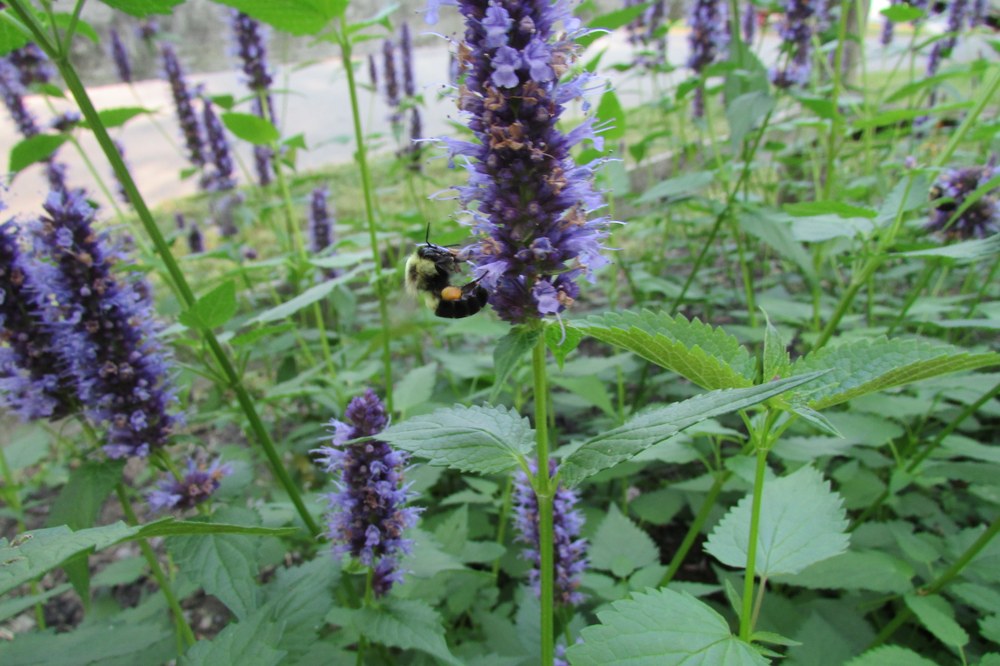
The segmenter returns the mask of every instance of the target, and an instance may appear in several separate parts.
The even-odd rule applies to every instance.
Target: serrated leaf
[[[419,650],[450,664],[462,664],[451,654],[444,637],[444,628],[437,612],[423,601],[399,599],[390,599],[376,607],[366,607],[351,613],[353,628],[374,643],[398,648]]]
[[[526,327],[521,326],[513,328],[502,338],[498,342],[493,352],[493,357],[495,370],[494,377],[494,385],[490,397],[491,401],[495,400],[504,387],[507,379],[522,357],[533,349],[537,342],[540,333],[535,330],[531,330]]]
[[[432,394],[437,377],[438,364],[433,362],[413,369],[402,378],[394,389],[394,407],[402,413],[429,400]]]
[[[897,253],[893,256],[910,257],[927,257],[952,259],[959,263],[972,262],[996,257],[1000,252],[1000,232],[984,239],[976,239],[945,245],[931,249]]]
[[[295,527],[266,527],[251,525],[244,525],[219,522],[185,521],[169,518],[159,521],[143,525],[132,538],[144,538],[178,536],[192,536],[214,534],[230,534],[250,536],[266,536],[281,537],[295,534],[301,530]]]
[[[990,615],[992,616],[980,618],[978,623],[981,635],[985,638],[997,644],[1000,644],[1000,615]]]
[[[490,474],[508,471],[515,468],[534,445],[534,433],[526,419],[504,407],[480,406],[468,407],[457,406],[438,410],[430,414],[414,417],[393,425],[378,435],[380,439],[427,460],[430,464],[483,474]]]
[[[814,589],[865,590],[877,592],[901,594],[911,590],[914,572],[911,566],[904,561],[880,551],[848,551],[813,564],[794,575],[776,577],[774,582]]]
[[[170,15],[174,6],[182,4],[185,0],[101,0],[104,4],[136,17],[143,17],[154,14]]]
[[[876,220],[878,224],[887,224],[896,219],[897,215],[916,209],[926,204],[927,194],[929,187],[926,176],[921,173],[911,177],[900,180],[886,198],[879,210],[879,214]],[[887,124],[893,124],[905,118],[888,119]],[[940,110],[939,106],[934,109]]]
[[[296,324],[292,322],[285,322],[287,323],[270,326],[264,326],[233,337],[229,342],[235,346],[244,346],[251,345],[266,337],[286,332],[295,328]]]
[[[737,150],[744,139],[775,107],[775,100],[766,89],[752,91],[739,95],[726,105],[726,115],[730,128],[730,144]]]
[[[633,595],[631,599],[613,602],[611,610],[598,611],[601,624],[582,629],[583,643],[568,647],[567,654],[572,666],[608,666],[616,664],[655,664],[659,666],[678,666],[692,664],[724,664],[728,666],[765,666],[768,662],[750,646],[731,634],[726,620],[714,610],[689,594],[663,589]]]
[[[255,145],[268,145],[280,139],[280,133],[271,122],[256,115],[236,112],[226,112],[221,115],[221,119],[226,128],[237,137]]]
[[[904,599],[906,604],[926,629],[942,642],[953,647],[962,647],[968,644],[970,638],[966,631],[955,621],[953,609],[945,599],[939,595],[923,595],[912,593],[905,595]]]
[[[1000,354],[992,352],[976,353],[965,351],[953,346],[914,340],[892,340],[880,338],[873,340],[858,340],[835,346],[823,348],[799,359],[792,368],[793,373],[830,370],[829,374],[812,384],[802,395],[810,407],[819,410],[871,393],[945,374],[1000,364]]]
[[[566,457],[561,465],[559,474],[562,482],[569,487],[594,474],[635,456],[648,448],[665,440],[684,429],[710,418],[750,407],[802,384],[799,376],[750,388],[713,391],[669,406],[648,409],[632,417],[622,425],[589,440]],[[804,381],[812,381],[814,376]]]
[[[6,666],[81,665],[119,663],[127,663],[142,651],[170,637],[172,632],[168,625],[157,623],[125,623],[121,621],[121,614],[117,614],[111,618],[105,618],[79,627],[70,632],[56,633],[52,630],[34,633],[20,634],[13,642],[3,641],[0,645],[0,662]]]
[[[10,150],[8,170],[15,174],[32,164],[46,160],[52,156],[59,147],[68,140],[68,136],[61,134],[38,134],[20,141]]]
[[[937,662],[931,661],[908,649],[898,646],[884,646],[870,650],[846,663],[845,666],[938,666]]]
[[[200,641],[187,651],[181,661],[184,666],[215,666],[221,664],[252,664],[256,666],[277,666],[283,662],[287,652],[276,647],[284,631],[285,623],[281,618],[272,617],[270,613],[258,612],[251,617],[235,623],[230,623],[211,641]]]
[[[549,349],[561,370],[563,368],[566,357],[578,347],[583,338],[583,334],[578,330],[570,326],[561,325],[559,326],[547,326],[545,329],[546,343]]]
[[[764,382],[786,376],[791,363],[786,344],[779,332],[772,324],[766,312],[762,310],[765,318],[765,324],[764,346],[762,364],[762,378]]]
[[[256,579],[258,568],[256,553],[259,541],[250,536],[227,534],[208,534],[198,536],[178,537],[168,542],[168,549],[180,569],[189,577],[204,588],[205,592],[218,598],[240,619],[246,619],[258,605]],[[226,513],[240,515],[242,520],[256,515],[247,510],[231,510]]]
[[[272,0],[214,0],[217,2],[237,9],[280,30],[299,36],[319,33],[332,20],[343,12],[350,0],[283,0],[279,3]]]
[[[714,328],[697,320],[690,321],[680,316],[672,317],[665,313],[654,313],[647,310],[640,313],[629,312],[604,314],[573,323],[573,328],[604,342],[630,351],[653,363],[684,376],[699,386],[709,389],[751,387],[755,371],[755,362],[746,349],[733,337],[718,328]]]
[[[841,497],[830,489],[830,483],[814,468],[807,466],[788,476],[772,480],[765,484],[762,497],[756,552],[756,576],[763,577],[798,573],[810,565],[842,553],[847,549],[849,541],[846,516]],[[746,564],[751,518],[752,494],[748,494],[726,514],[713,530],[705,545],[705,550],[722,563],[732,567],[744,568]]]
[[[616,505],[612,504],[590,543],[588,550],[588,561],[590,567],[600,570],[609,571],[619,578],[626,578],[635,570],[659,562],[659,550],[651,538],[618,509]]]
[[[124,462],[102,461],[100,462],[86,462],[72,472],[67,483],[63,487],[51,508],[46,525],[52,527],[65,524],[74,530],[92,527],[104,502],[121,478]]]
[[[592,374],[579,377],[565,376],[550,378],[551,385],[563,388],[576,395],[590,404],[598,408],[607,415],[615,417],[615,410],[611,400],[611,396],[604,381]]]
[[[223,325],[235,315],[237,309],[236,286],[234,280],[228,280],[197,300],[193,306],[179,315],[178,319],[181,323],[190,328],[206,329],[210,330]]]

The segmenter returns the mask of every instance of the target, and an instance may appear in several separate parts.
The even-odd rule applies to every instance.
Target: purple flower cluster
[[[1000,173],[1000,168],[994,162],[984,166],[949,169],[942,173],[931,188],[931,201],[944,200],[933,205],[927,228],[931,231],[938,231],[959,239],[983,238],[1000,232],[1000,187],[991,188],[962,211],[953,222],[949,223],[958,211],[965,206],[967,198],[974,192]]]
[[[159,35],[160,29],[159,21],[152,17],[147,17],[140,22],[137,29],[137,33],[140,39],[149,44]]]
[[[942,58],[949,55],[957,43],[957,36],[965,21],[969,8],[969,0],[951,0],[949,7],[947,23],[947,36],[935,42],[928,57],[926,73],[928,77],[936,75]]]
[[[654,0],[645,10],[642,14],[631,21],[627,26],[628,40],[635,47],[642,50],[634,60],[634,64],[645,67],[653,67],[666,64],[666,33],[661,30],[666,11],[666,0]],[[638,0],[626,0],[626,8],[641,4]]]
[[[503,319],[517,324],[561,312],[579,296],[578,277],[608,263],[601,253],[607,218],[588,219],[588,214],[605,204],[592,185],[594,164],[577,165],[570,153],[572,147],[588,139],[600,150],[603,142],[597,137],[591,119],[566,134],[557,125],[567,103],[581,97],[590,79],[588,74],[561,80],[576,56],[575,44],[570,40],[581,31],[567,1],[526,3],[515,0],[462,0],[458,3],[467,28],[458,53],[465,81],[459,90],[458,105],[468,118],[475,141],[444,138],[452,158],[457,155],[467,158],[468,185],[457,188],[460,200],[473,215],[475,231],[482,235],[481,241],[462,252],[475,262],[479,283],[491,292],[490,302]],[[429,6],[428,19],[435,17],[436,5]]]
[[[206,162],[205,158],[204,141],[201,128],[194,107],[194,97],[188,86],[175,50],[170,43],[161,45],[161,52],[165,72],[169,82],[179,122],[188,152],[188,156],[191,163],[198,167],[204,166]]]
[[[243,13],[234,11],[232,15],[232,25],[237,47],[237,54],[242,64],[242,68],[246,77],[245,82],[255,95],[253,110],[255,114],[277,126],[278,122],[270,90],[273,80],[267,61],[266,30],[259,22]],[[257,145],[254,149],[254,158],[259,184],[264,187],[272,183],[274,154],[269,146]]]
[[[347,423],[334,420],[330,423],[333,432],[332,445],[317,450],[327,471],[338,476],[338,492],[328,495],[330,510],[328,536],[334,544],[334,552],[339,555],[348,554],[374,570],[373,588],[376,596],[384,596],[394,583],[402,582],[402,573],[398,568],[398,555],[410,552],[411,541],[403,537],[404,530],[415,525],[420,509],[404,506],[412,494],[403,486],[402,471],[407,459],[405,454],[394,450],[385,442],[374,439],[349,444],[352,439],[375,436],[387,426],[388,418],[384,406],[373,391],[369,390],[352,400],[345,411]]]
[[[236,184],[234,177],[234,167],[229,142],[225,134],[224,128],[215,111],[211,100],[203,99],[203,124],[205,129],[207,141],[207,147],[214,170],[204,176],[203,188],[209,191],[223,191],[233,189]]]
[[[111,54],[119,79],[125,83],[132,83],[132,71],[130,59],[127,51],[119,33],[117,30],[112,29],[110,32],[111,43],[110,48]]]
[[[724,54],[728,45],[729,37],[727,29],[727,4],[722,0],[696,0],[691,8],[688,19],[690,30],[689,40],[690,52],[687,65],[699,74],[709,65]],[[701,117],[704,113],[704,96],[703,87],[699,86],[696,91],[693,106],[694,116]]]
[[[11,117],[19,132],[27,138],[38,134],[39,130],[36,120],[25,104],[24,97],[26,91],[21,72],[9,57],[0,59],[0,93]]]
[[[743,40],[748,43],[752,42],[755,36],[757,24],[758,12],[755,6],[752,2],[747,2],[744,6],[744,10],[741,19],[741,31]]]
[[[44,206],[48,216],[41,219],[34,231],[36,252],[47,260],[34,263],[32,279],[43,305],[42,315],[66,370],[73,379],[76,394],[93,422],[107,426],[107,442],[104,448],[109,457],[145,456],[154,448],[165,446],[176,420],[167,410],[174,398],[167,381],[168,360],[158,341],[147,285],[138,279],[126,280],[114,267],[121,256],[110,248],[107,237],[93,228],[94,210],[85,200],[82,189],[66,194],[53,191]]]
[[[82,120],[82,115],[75,111],[66,111],[56,116],[50,123],[50,127],[60,132],[68,132],[78,125]]]
[[[218,458],[208,466],[189,456],[185,473],[181,479],[169,478],[163,479],[157,484],[157,488],[148,494],[147,499],[152,511],[162,511],[172,509],[190,509],[207,500],[218,488],[223,477],[232,473],[231,465],[222,463]]]
[[[583,601],[583,595],[579,591],[582,574],[587,564],[586,555],[587,541],[578,537],[584,521],[581,513],[574,508],[579,499],[574,491],[558,486],[553,501],[553,545],[555,572],[555,598],[557,602],[566,605],[577,605]],[[530,580],[535,592],[539,594],[540,568],[538,500],[527,474],[520,470],[515,478],[514,497],[514,522],[519,533],[518,540],[528,545],[521,556],[533,563]],[[555,476],[557,469],[556,461],[550,460],[549,468],[550,478]],[[532,474],[537,474],[537,463],[531,461],[530,467]]]
[[[33,258],[25,254],[19,228],[12,220],[0,225],[0,405],[15,412],[25,421],[44,418],[59,419],[73,412],[75,407],[75,394],[71,380],[56,349],[51,329],[46,325],[40,301],[45,297],[33,283]]]
[[[11,63],[18,71],[21,85],[27,87],[35,83],[50,83],[54,75],[54,69],[47,55],[35,43],[29,43],[24,46],[9,53],[7,57]]]
[[[811,70],[811,43],[813,32],[813,17],[815,16],[817,3],[812,0],[786,0],[784,17],[778,30],[784,41],[783,50],[789,54],[789,59],[782,69],[772,68],[770,75],[773,85],[783,88],[807,84]]]
[[[333,221],[329,212],[328,203],[328,190],[324,187],[317,187],[311,192],[309,215],[309,227],[312,253],[319,254],[333,244]]]
[[[390,109],[390,119],[393,124],[400,123],[401,115],[399,110],[400,104],[400,100],[399,83],[395,60],[395,48],[391,40],[385,40],[382,46],[384,90],[386,102]]]
[[[416,82],[413,61],[413,56],[412,39],[410,29],[408,23],[403,23],[401,28],[400,39],[400,49],[402,69],[403,87],[404,94],[408,97],[413,98],[416,94]]]

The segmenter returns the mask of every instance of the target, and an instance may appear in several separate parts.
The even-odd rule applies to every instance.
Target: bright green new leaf
[[[69,139],[66,135],[58,134],[38,134],[18,142],[10,151],[8,170],[14,174],[35,163],[44,161],[51,157],[59,147]]]
[[[845,666],[938,666],[937,662],[925,658],[913,651],[899,646],[891,645],[880,647],[870,650],[846,663]]]
[[[764,486],[756,548],[756,576],[769,578],[781,574],[796,574],[811,565],[844,552],[849,544],[846,515],[839,495],[830,489],[830,483],[814,468],[807,466],[788,476],[768,481]],[[753,494],[748,494],[731,509],[716,526],[705,545],[706,551],[727,566],[742,568],[746,566]]]
[[[100,0],[105,4],[111,7],[136,17],[143,17],[153,14],[170,15],[174,6],[182,4],[185,0]]]
[[[608,128],[601,132],[601,137],[608,141],[617,141],[625,137],[626,125],[626,114],[616,94],[613,89],[606,89],[601,98],[596,113],[596,118],[602,126]]]
[[[626,578],[635,570],[659,562],[659,550],[651,538],[626,516],[622,514],[615,504],[611,504],[595,535],[590,541],[588,552],[589,566],[595,569],[609,571],[619,578]]]
[[[800,202],[785,204],[782,209],[794,216],[811,216],[832,214],[842,218],[854,218],[859,217],[873,219],[879,214],[876,210],[865,207],[857,206],[834,200],[822,201]]]
[[[653,363],[679,374],[705,389],[738,388],[751,386],[756,372],[756,363],[747,350],[732,336],[697,319],[690,321],[682,317],[645,310],[641,313],[629,312],[604,314],[573,322],[573,328],[599,340],[630,351]]]
[[[661,589],[634,594],[631,599],[613,602],[612,609],[597,612],[602,624],[582,629],[583,643],[568,647],[567,655],[572,666],[654,665],[659,666],[678,666],[694,664],[737,666],[765,666],[768,662],[751,646],[731,634],[727,621],[713,609],[689,594],[668,589]]]
[[[125,125],[130,120],[140,115],[149,114],[153,113],[153,110],[142,107],[118,107],[99,111],[98,114],[103,125],[108,129]],[[87,126],[86,121],[82,121],[83,126]]]
[[[829,370],[828,374],[800,394],[812,409],[821,410],[867,394],[945,374],[1000,364],[1000,354],[994,352],[974,353],[951,346],[917,340],[893,340],[879,338],[871,340],[858,340],[835,346],[823,348],[798,360],[791,369],[793,373]]]
[[[188,310],[179,315],[178,320],[187,327],[211,330],[221,326],[230,320],[235,314],[237,309],[236,286],[234,280],[228,280],[197,300],[195,304]]]
[[[925,11],[917,7],[904,3],[892,5],[881,10],[879,13],[893,23],[910,22],[916,21],[922,18],[926,15]]]
[[[616,465],[665,440],[684,429],[710,418],[750,407],[802,384],[801,376],[743,389],[732,389],[709,392],[669,406],[652,408],[639,413],[621,425],[587,441],[564,460],[560,469],[560,478],[565,485],[572,486],[592,475]],[[805,381],[811,381],[816,377],[808,377]]]
[[[11,51],[22,47],[30,41],[27,31],[9,12],[0,12],[0,56],[4,56]]]
[[[226,112],[221,115],[221,119],[225,126],[237,137],[255,145],[266,145],[276,141],[280,138],[280,133],[271,122],[252,114],[233,112]]]
[[[379,434],[379,438],[428,461],[432,465],[442,466],[482,474],[492,474],[514,469],[534,445],[534,433],[526,419],[502,406],[494,407],[486,405],[470,407],[458,406],[440,409],[432,413],[411,418],[393,425]]]
[[[282,31],[301,36],[319,33],[328,25],[331,20],[342,14],[350,0],[281,0],[277,2],[273,0],[214,0],[217,2],[234,8],[252,17],[269,24]]]
[[[598,39],[614,29],[624,26],[643,14],[650,4],[646,2],[600,15],[591,20],[587,25],[589,32],[576,39],[581,48],[585,48]]]
[[[923,595],[911,592],[904,597],[905,603],[928,631],[942,642],[952,647],[962,647],[968,644],[970,639],[969,634],[954,620],[955,612],[945,598],[939,595]]]

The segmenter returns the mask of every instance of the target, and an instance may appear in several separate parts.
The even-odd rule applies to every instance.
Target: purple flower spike
[[[148,17],[141,21],[137,29],[138,36],[145,42],[150,43],[157,37],[160,31],[160,27],[159,22],[154,18]]]
[[[76,404],[74,388],[58,352],[44,305],[44,294],[33,282],[38,259],[25,253],[23,240],[18,226],[12,220],[0,225],[0,406],[15,412],[25,421],[46,418],[57,420],[73,412]]]
[[[270,73],[267,61],[266,38],[266,30],[259,22],[243,13],[234,11],[232,15],[232,27],[236,38],[238,55],[242,63],[242,68],[246,78],[246,85],[254,91],[266,91],[272,86],[273,79]]]
[[[211,191],[223,191],[233,189],[236,184],[233,177],[234,169],[229,142],[222,124],[214,110],[214,104],[206,98],[203,102],[203,123],[206,131],[207,143],[214,171],[206,175],[205,189]]]
[[[197,223],[192,222],[188,235],[189,252],[192,254],[199,254],[205,252],[203,236],[201,231]]]
[[[558,486],[553,502],[553,526],[554,538],[553,545],[555,572],[555,598],[558,603],[571,606],[580,604],[584,597],[579,591],[583,572],[587,566],[586,554],[587,542],[578,537],[584,521],[582,514],[574,508],[579,499],[574,491]],[[536,495],[526,474],[522,470],[515,476],[514,501],[514,522],[519,533],[518,540],[528,545],[521,557],[532,562],[533,568],[530,574],[530,580],[537,596],[540,592],[539,509]],[[556,475],[557,463],[553,460],[549,460],[550,478]],[[530,466],[533,475],[537,473],[537,462],[531,461]]]
[[[204,141],[201,128],[194,108],[193,97],[185,79],[183,70],[172,45],[168,44],[162,44],[161,49],[165,72],[169,81],[178,118],[184,137],[189,159],[194,165],[200,167],[205,165]]]
[[[393,124],[399,123],[400,118],[399,108],[400,104],[399,84],[395,59],[395,48],[391,40],[384,40],[382,48],[383,64],[384,90],[387,104],[390,108],[390,119]]]
[[[961,30],[965,22],[969,7],[969,0],[951,0],[946,27],[948,35],[933,44],[928,60],[926,72],[928,77],[936,75],[942,58],[950,55],[958,41],[958,34]]]
[[[94,210],[85,200],[82,189],[67,194],[52,192],[44,206],[48,216],[35,225],[35,248],[52,262],[39,265],[32,278],[45,299],[45,316],[65,367],[75,381],[75,391],[92,422],[107,427],[107,444],[103,447],[109,457],[146,456],[152,450],[166,445],[176,420],[167,409],[174,399],[168,383],[169,362],[157,339],[157,329],[152,314],[149,285],[138,279],[129,279],[114,268],[120,254],[111,249],[107,237],[94,229]]]
[[[561,80],[574,61],[577,46],[570,39],[581,32],[567,2],[525,3],[514,0],[463,0],[457,4],[466,21],[465,37],[457,49],[465,81],[459,92],[458,106],[466,115],[475,140],[442,139],[452,156],[467,157],[468,185],[458,188],[459,198],[472,214],[482,239],[463,253],[474,262],[481,285],[491,292],[490,302],[502,319],[518,324],[563,311],[579,294],[577,278],[607,263],[601,253],[607,222],[604,218],[588,219],[588,215],[605,204],[592,187],[594,164],[577,165],[570,152],[573,146],[587,140],[601,147],[590,120],[566,134],[557,127],[566,104],[581,96],[588,83],[588,74]]]
[[[942,232],[948,236],[963,240],[987,237],[1000,231],[1000,187],[996,187],[986,192],[966,209],[949,225],[956,212],[962,208],[970,194],[996,176],[1000,175],[1000,168],[994,163],[979,167],[955,168],[944,171],[931,188],[931,200],[947,199],[933,205],[930,218],[927,226],[927,230]]]
[[[129,56],[121,37],[117,30],[112,29],[110,32],[111,42],[111,53],[114,64],[120,80],[125,83],[132,83],[132,71]]]
[[[312,253],[319,254],[333,244],[333,222],[328,207],[328,190],[324,187],[318,187],[313,190],[310,200],[309,225]]]
[[[21,85],[27,87],[35,83],[50,83],[54,75],[54,69],[47,55],[35,43],[30,43],[18,49],[11,51],[7,57],[12,65],[18,70]]]
[[[19,132],[26,138],[36,135],[39,131],[35,118],[25,105],[24,98],[26,91],[21,79],[21,75],[17,67],[7,58],[0,58],[0,93],[11,117]]]
[[[689,15],[689,25],[691,30],[689,38],[690,48],[690,53],[687,64],[690,68],[699,73],[725,53],[729,39],[727,29],[727,5],[719,0],[695,0]]]
[[[157,488],[148,494],[147,499],[152,511],[157,512],[172,509],[189,509],[206,501],[219,487],[222,478],[232,473],[231,465],[222,463],[218,458],[208,465],[199,462],[193,457],[189,457],[186,471],[181,479],[166,478],[157,483]]]
[[[378,90],[378,75],[375,57],[373,54],[369,54],[367,59],[370,84],[374,90]]]
[[[402,472],[407,459],[406,453],[394,451],[387,443],[375,439],[349,444],[352,439],[377,436],[389,422],[382,401],[369,389],[365,394],[352,400],[345,411],[346,422],[331,420],[332,445],[316,450],[327,471],[337,476],[338,492],[328,495],[330,510],[328,536],[334,544],[334,553],[338,555],[348,554],[374,570],[373,588],[376,596],[385,596],[393,584],[403,581],[398,567],[399,556],[410,552],[412,541],[403,537],[404,531],[416,524],[419,508],[404,506],[412,495],[403,484]]]
[[[816,13],[817,3],[812,0],[786,0],[785,16],[778,30],[784,41],[783,48],[791,54],[790,60],[783,69],[772,69],[770,73],[771,80],[776,86],[784,88],[803,85],[809,81],[811,69],[811,42],[814,29],[813,20]]]
[[[402,65],[403,88],[404,94],[408,97],[412,97],[416,95],[416,85],[413,62],[413,58],[412,39],[408,23],[403,23],[400,36],[400,50]]]
[[[755,5],[751,2],[747,2],[744,7],[744,12],[742,16],[741,28],[743,40],[748,43],[752,42],[755,38],[757,19],[758,14]]]

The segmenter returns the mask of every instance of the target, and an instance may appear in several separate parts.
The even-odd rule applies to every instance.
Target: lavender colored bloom
[[[120,80],[126,83],[132,83],[132,70],[129,56],[121,37],[117,30],[111,28],[110,33],[111,42],[110,49],[113,61]]]
[[[201,231],[197,223],[192,222],[188,235],[188,240],[189,252],[192,254],[199,254],[205,252],[203,236]]]
[[[39,131],[35,118],[27,108],[24,101],[25,88],[18,70],[8,58],[0,58],[0,93],[11,117],[19,132],[26,138],[36,135]]]
[[[988,4],[987,0],[974,0],[968,19],[969,28],[974,28],[985,23],[987,12]]]
[[[114,269],[120,255],[110,248],[106,235],[93,229],[94,209],[86,202],[82,189],[67,194],[52,192],[44,206],[48,215],[35,228],[35,247],[53,262],[39,265],[33,277],[46,303],[46,318],[58,350],[74,382],[77,395],[92,422],[107,426],[107,442],[104,449],[109,457],[142,456],[166,444],[176,420],[167,410],[173,399],[167,378],[168,360],[157,339],[148,286],[137,279],[130,279]]]
[[[555,601],[565,605],[577,605],[582,602],[584,597],[579,591],[582,576],[587,564],[586,555],[587,541],[578,537],[584,521],[581,513],[573,508],[579,500],[575,492],[561,486],[556,489],[553,501],[553,547],[555,572]],[[521,470],[515,477],[514,498],[514,522],[519,533],[518,540],[529,545],[522,553],[523,558],[532,562],[533,568],[530,574],[530,580],[535,592],[539,594],[540,573],[539,526],[539,510],[537,497],[526,474]],[[554,460],[549,460],[550,478],[555,476],[558,467]],[[530,467],[533,475],[537,473],[537,464],[532,460]]]
[[[189,159],[196,166],[201,167],[205,165],[204,141],[201,128],[194,107],[192,94],[186,83],[183,70],[177,57],[176,52],[171,44],[162,44],[161,51],[166,75],[170,84],[178,118],[184,137]]]
[[[65,164],[57,162],[51,157],[45,163],[45,175],[51,191],[66,195],[69,191],[66,181],[66,174],[67,168]]]
[[[957,211],[965,205],[966,200],[972,193],[992,179],[1000,174],[1000,167],[992,162],[986,166],[949,169],[943,172],[931,188],[932,210],[927,226],[928,230],[942,232],[949,236],[961,239],[983,238],[1000,232],[1000,187],[995,187],[984,193],[951,222]],[[940,199],[946,199],[938,203],[932,202]]]
[[[387,103],[391,110],[390,116],[390,120],[393,124],[397,124],[401,118],[399,110],[400,103],[399,84],[395,61],[395,49],[391,40],[385,40],[382,45],[383,63],[384,90]]]
[[[33,282],[34,266],[38,259],[25,253],[19,228],[12,220],[0,225],[0,406],[15,412],[24,420],[47,418],[55,420],[74,412],[76,402],[74,389],[58,351],[42,305],[44,297]]]
[[[311,245],[311,249],[314,254],[320,254],[327,248],[333,244],[333,222],[328,207],[328,190],[324,187],[317,187],[312,192],[310,200],[309,221],[309,226]]]
[[[33,43],[29,43],[24,46],[9,53],[7,57],[12,65],[18,70],[21,85],[27,87],[35,83],[50,83],[54,75],[54,70],[50,60],[43,50]]]
[[[151,510],[155,512],[173,509],[190,509],[204,502],[219,488],[221,479],[233,472],[230,464],[222,464],[218,458],[209,465],[202,464],[193,457],[188,457],[186,472],[180,480],[172,477],[163,479],[157,484],[157,488],[149,493],[147,497]]]
[[[747,2],[744,7],[744,12],[742,16],[741,26],[742,36],[745,42],[752,42],[755,36],[758,12],[755,6],[752,2]]]
[[[50,123],[50,127],[60,132],[68,132],[77,126],[82,120],[82,115],[75,111],[66,111],[56,116]]]
[[[376,596],[384,596],[393,584],[402,582],[402,573],[398,568],[398,556],[410,552],[412,542],[402,537],[405,530],[415,525],[419,509],[403,506],[412,495],[403,484],[402,472],[407,459],[406,453],[394,451],[387,443],[375,439],[354,443],[348,441],[358,438],[375,436],[387,426],[388,418],[384,406],[373,391],[369,390],[352,400],[345,411],[346,422],[331,420],[332,445],[318,449],[319,460],[331,474],[338,475],[337,492],[328,495],[330,512],[327,535],[334,544],[334,553],[338,555],[348,554],[374,570],[373,586]]]
[[[721,0],[695,0],[690,12],[688,21],[691,30],[689,38],[690,52],[687,65],[699,74],[709,65],[723,55],[728,45],[727,18],[727,5]],[[700,118],[704,113],[703,87],[699,86],[695,93],[693,105],[694,115]]]
[[[408,97],[412,97],[416,95],[416,84],[413,63],[412,40],[410,30],[407,23],[403,23],[401,28],[400,43],[400,47],[404,94]]]
[[[369,54],[367,59],[369,80],[373,90],[378,90],[378,76],[376,62],[375,58],[373,54]]]
[[[137,33],[140,39],[150,44],[158,35],[160,31],[160,25],[156,18],[148,17],[141,21],[137,29]]]
[[[648,68],[666,64],[666,34],[660,32],[666,10],[666,0],[656,0],[649,5],[644,12],[630,22],[627,26],[628,42],[639,51],[632,61],[634,65]],[[631,7],[641,4],[640,0],[626,0],[625,7]]]
[[[203,99],[203,123],[206,133],[207,145],[214,170],[205,176],[204,189],[211,191],[223,191],[233,189],[236,184],[233,177],[234,169],[229,142],[222,124],[214,110],[214,106],[211,100]]]
[[[178,212],[179,213],[175,213],[175,223],[178,230],[184,230],[186,226],[186,221],[185,217],[182,213]]]
[[[809,79],[811,68],[811,41],[813,33],[812,19],[816,13],[816,3],[811,0],[786,0],[785,15],[778,31],[784,42],[783,49],[791,54],[790,59],[783,69],[772,68],[770,75],[772,83],[779,87],[786,88],[807,83]]]
[[[602,143],[589,120],[566,134],[556,127],[567,103],[581,96],[588,83],[588,74],[560,81],[572,63],[576,46],[569,40],[580,31],[567,3],[523,3],[515,1],[464,0],[458,4],[466,20],[465,39],[458,47],[466,78],[457,101],[475,137],[472,142],[443,137],[451,155],[467,157],[468,185],[457,188],[460,200],[473,215],[481,241],[462,252],[474,262],[479,283],[491,292],[490,302],[503,319],[517,324],[563,311],[580,294],[576,278],[607,263],[601,254],[607,219],[587,219],[590,212],[605,205],[592,186],[594,164],[577,165],[570,154],[572,146],[588,140],[600,149]],[[508,26],[506,35],[496,35],[484,23],[490,10],[490,24]]]
[[[243,248],[242,253],[243,258],[248,261],[254,261],[258,259],[259,255],[256,249],[252,247],[248,246]]]
[[[267,62],[266,37],[266,30],[258,21],[241,12],[233,11],[232,16],[232,28],[236,38],[238,57],[240,58],[248,87],[255,91],[265,91],[269,89],[273,81]]]
[[[928,57],[926,73],[928,77],[935,76],[939,68],[941,59],[950,55],[957,42],[957,35],[965,22],[968,9],[968,0],[951,0],[947,22],[947,36],[935,42]]]

